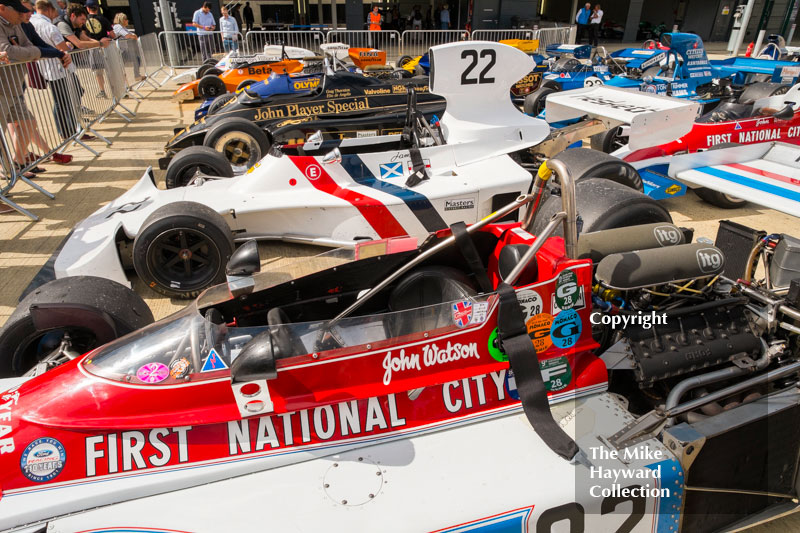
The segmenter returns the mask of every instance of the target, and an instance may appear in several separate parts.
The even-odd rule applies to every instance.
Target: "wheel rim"
[[[249,168],[261,158],[261,151],[259,145],[252,136],[240,131],[234,131],[222,135],[217,141],[214,146],[215,150],[223,154],[231,164],[235,171],[240,172]]]
[[[221,259],[221,255],[216,243],[205,234],[196,230],[188,228],[175,228],[161,233],[152,242],[147,253],[147,262],[150,272],[156,283],[171,290],[190,291],[202,288],[210,284],[216,277]]]
[[[629,137],[621,134],[622,130],[621,126],[614,129],[614,131],[611,136],[611,140],[610,144],[612,149],[612,152],[628,144],[629,140]]]
[[[179,173],[176,182],[176,186],[185,186],[199,173],[212,176],[215,175],[215,169],[205,164],[189,165]]]
[[[539,116],[545,108],[546,102],[546,95],[541,97],[535,102],[534,109],[534,116]]]
[[[21,375],[32,368],[49,354],[58,349],[65,335],[69,333],[71,346],[75,352],[83,354],[98,346],[95,334],[90,330],[78,327],[73,327],[49,330],[44,332],[38,331],[24,339],[16,348],[12,356],[12,371],[14,375]]]
[[[724,199],[733,204],[742,205],[746,203],[747,201],[737,197],[726,194],[723,193],[722,195]]]

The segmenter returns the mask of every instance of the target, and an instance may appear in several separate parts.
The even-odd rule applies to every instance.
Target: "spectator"
[[[99,0],[86,0],[85,7],[88,13],[85,25],[87,36],[101,43],[102,47],[107,47],[116,36],[113,31],[110,21],[100,13],[99,4]],[[96,77],[100,91],[97,95],[97,98],[106,98],[104,73],[105,67],[104,55],[99,49],[90,53],[90,66]]]
[[[592,13],[591,4],[587,2],[583,8],[577,12],[575,19],[578,27],[577,32],[577,43],[581,43],[583,34],[587,32],[591,14]]]
[[[379,7],[376,5],[374,5],[371,12],[369,13],[367,22],[369,26],[369,31],[380,31],[383,20],[382,16],[379,12]]]
[[[65,54],[66,60],[46,59],[39,62],[42,69],[42,73],[47,82],[53,98],[53,111],[57,130],[62,139],[67,139],[78,131],[77,112],[79,105],[75,71],[75,66],[71,63],[68,53],[69,48],[62,35],[52,21],[57,15],[57,11],[48,0],[37,0],[36,5],[36,13],[31,18],[31,22],[42,40],[52,47]],[[73,160],[71,155],[57,153],[52,156],[54,162],[65,164]]]
[[[132,63],[133,67],[133,75],[136,81],[143,81],[147,78],[141,75],[140,71],[141,61],[137,44],[138,36],[128,30],[129,18],[123,13],[116,13],[114,20],[113,31],[118,39],[124,39],[123,43],[120,47],[122,52],[124,62]]]
[[[238,50],[238,36],[239,28],[235,19],[229,15],[227,7],[222,7],[221,10],[220,29],[222,32],[223,48],[225,52],[236,51]]]
[[[244,5],[243,11],[244,21],[246,25],[246,29],[248,32],[253,29],[254,17],[253,11],[249,4],[249,1],[245,3],[245,7]]]
[[[411,17],[412,25],[412,30],[422,30],[423,18],[420,6],[415,4]]]
[[[55,22],[58,29],[71,49],[77,48],[81,50],[100,47],[104,44],[87,36],[84,27],[88,14],[85,8],[78,4],[70,4],[67,9],[66,17],[60,18]],[[73,77],[78,89],[79,95],[83,97],[84,91],[75,75]],[[85,134],[79,139],[82,141],[90,141],[94,139],[92,135]],[[90,114],[94,112],[86,108],[81,109]]]
[[[57,5],[56,10],[57,8],[58,16],[59,18],[63,18],[66,14],[67,6],[67,2],[64,0],[57,0]]]
[[[216,27],[215,20],[211,11],[211,2],[204,2],[201,8],[194,12],[192,24],[197,30],[198,38],[201,50],[202,59],[204,62],[212,57],[212,36],[209,32],[214,31]]]
[[[590,19],[590,37],[592,46],[597,47],[599,43],[598,42],[598,38],[600,31],[600,25],[602,20],[603,14],[600,4],[596,4],[594,9],[591,14]]]
[[[33,14],[33,5],[27,0],[21,0],[22,5],[29,11],[22,15],[23,20],[21,26],[31,43],[40,50],[42,58],[63,58],[66,63],[70,63],[70,58],[63,52],[56,49],[42,39],[34,26],[30,21]],[[47,89],[46,81],[43,77],[38,63],[27,63],[26,67],[28,72],[28,86],[37,89]],[[33,120],[27,133],[32,143],[36,145],[43,154],[49,153],[50,148],[40,132],[38,126],[37,121]],[[34,153],[27,153],[25,157],[26,162],[36,161],[37,157]],[[37,166],[30,170],[35,173],[44,171]]]
[[[442,30],[446,30],[450,29],[450,20],[449,5],[445,4],[442,9],[440,13],[440,17],[441,27]]]
[[[240,32],[243,30],[242,19],[240,11],[240,7],[237,2],[230,11],[230,15],[233,17],[236,22]]]
[[[396,29],[401,32],[405,30],[405,19],[401,18],[399,9],[396,5],[392,10],[393,19],[395,23]]]
[[[15,163],[19,166],[24,160],[26,148],[31,141],[27,133],[34,118],[25,103],[23,95],[26,69],[23,65],[13,65],[3,69],[2,91],[0,91],[0,115],[3,123],[7,125],[14,149]],[[23,15],[29,11],[17,0],[0,0],[0,53],[5,52],[10,62],[22,62],[38,59],[42,52],[30,42],[22,29]],[[29,179],[35,177],[32,173],[26,173],[25,177]]]

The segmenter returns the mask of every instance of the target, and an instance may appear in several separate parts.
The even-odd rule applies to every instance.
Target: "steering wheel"
[[[272,337],[274,342],[278,348],[278,357],[288,357],[298,355],[306,354],[307,350],[299,338],[293,333],[290,321],[287,314],[280,308],[276,307],[269,310],[267,316],[267,320]]]

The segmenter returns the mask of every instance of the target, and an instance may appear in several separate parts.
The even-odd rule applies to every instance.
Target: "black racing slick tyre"
[[[270,142],[266,134],[258,125],[247,119],[235,117],[225,120],[221,120],[210,127],[204,139],[203,144],[216,150],[224,155],[234,168],[234,170],[243,170],[251,167],[266,155],[270,147]]]
[[[249,79],[243,81],[239,83],[237,87],[237,91],[241,90],[253,84],[257,83],[256,80]]]
[[[622,135],[622,126],[616,126],[602,133],[590,137],[590,144],[592,149],[609,154],[628,144],[630,138],[626,135]]]
[[[764,82],[757,82],[746,86],[744,90],[738,98],[738,103],[743,104],[750,104],[759,99],[784,94],[789,91],[789,86],[778,83]]]
[[[19,376],[32,368],[47,355],[59,348],[63,341],[68,340],[71,352],[82,354],[110,341],[152,323],[154,319],[150,310],[141,297],[130,289],[109,279],[87,276],[74,276],[51,281],[35,289],[22,300],[0,331],[0,377]],[[47,304],[70,304],[76,306],[77,310],[67,307],[71,312],[60,315],[61,320],[37,327],[31,312],[31,307]],[[108,328],[102,328],[90,318],[105,314],[114,326],[110,336]]]
[[[557,91],[551,87],[547,86],[542,86],[525,97],[523,108],[524,113],[531,116],[537,116],[544,110],[547,96]]]
[[[579,181],[588,178],[603,178],[640,191],[644,190],[643,182],[637,171],[629,164],[615,157],[593,150],[585,148],[572,148],[559,153],[553,158],[563,162],[569,169],[574,179]]]
[[[552,80],[543,80],[540,85],[540,87],[546,87],[554,89],[556,91],[560,91],[561,87],[556,81]]]
[[[747,200],[726,194],[710,189],[701,187],[693,189],[697,196],[708,203],[717,207],[725,209],[736,209],[742,207],[748,203]],[[722,143],[710,147],[709,151],[740,146],[738,143]]]
[[[399,58],[396,63],[396,67],[399,68],[404,68],[407,63],[412,62],[414,58],[410,56],[406,55],[404,55]]]
[[[210,176],[228,178],[233,177],[234,173],[230,163],[222,154],[211,148],[204,146],[193,146],[180,151],[170,162],[166,171],[165,185],[167,189],[185,186],[199,173]]]
[[[207,112],[207,116],[215,113],[224,106],[230,101],[236,97],[236,93],[227,93],[222,95],[221,95],[214,99],[209,106]]]
[[[591,232],[622,227],[659,222],[672,222],[669,212],[657,202],[643,193],[621,184],[603,178],[587,178],[578,180],[576,184],[576,197],[578,214],[582,220],[581,233]],[[533,225],[533,233],[537,234],[541,232],[555,213],[561,211],[561,195],[552,194],[545,199]],[[564,235],[560,224],[555,233],[557,235]]]
[[[209,207],[195,202],[182,201],[168,204],[154,211],[144,222],[134,242],[133,253],[133,262],[135,270],[144,283],[156,292],[172,297],[186,299],[195,297],[205,288],[224,281],[226,264],[234,248],[231,230],[223,217]]]
[[[212,74],[207,74],[202,78],[201,78],[198,84],[198,93],[204,98],[214,98],[227,92],[227,88],[223,80],[216,75]]]

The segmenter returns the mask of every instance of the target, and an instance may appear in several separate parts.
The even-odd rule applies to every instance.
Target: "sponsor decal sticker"
[[[495,328],[490,335],[488,342],[488,351],[492,358],[499,362],[504,362],[508,361],[508,356],[502,351],[498,337],[498,330],[499,329]]]
[[[720,252],[714,248],[705,248],[703,249],[697,250],[696,255],[698,265],[702,272],[707,273],[716,271],[723,265],[724,260]]]
[[[424,159],[423,161],[425,169],[430,169],[431,167],[430,160],[428,159]],[[413,172],[413,164],[409,159],[407,162],[407,168],[409,172]]]
[[[674,184],[664,190],[666,193],[670,195],[674,195],[682,190],[682,186],[675,184]]]
[[[562,356],[540,362],[540,368],[544,384],[547,390],[551,392],[556,392],[565,389],[569,384],[571,380],[571,369],[567,356]]]
[[[454,323],[460,328],[469,325],[471,321],[473,313],[473,304],[469,301],[460,301],[452,305],[452,310]]]
[[[12,407],[17,404],[20,394],[17,386],[5,392],[0,399],[0,454],[12,453],[15,449],[14,439],[11,435],[13,426],[4,424],[11,421],[12,411]]]
[[[64,467],[66,460],[66,452],[64,447],[58,440],[48,437],[44,437],[31,442],[25,449],[22,454],[20,461],[20,465],[23,475],[30,480],[36,482],[46,482],[52,480],[60,474]]]
[[[517,291],[516,295],[525,315],[525,320],[527,320],[543,312],[543,301],[540,295],[535,290],[527,289]]]
[[[577,275],[571,270],[565,270],[559,274],[556,283],[556,288],[552,298],[552,311],[554,316],[563,310],[584,308],[585,304],[584,292],[583,287],[578,284],[577,279]]]
[[[144,383],[158,383],[165,380],[170,374],[169,368],[164,363],[149,363],[140,367],[137,371],[136,375],[138,379]]]
[[[181,379],[189,373],[190,363],[185,357],[176,360],[171,363],[169,367],[170,375],[173,379]]]
[[[229,367],[222,358],[218,355],[216,351],[212,348],[201,369],[201,372],[208,372],[227,369]]]
[[[534,347],[537,353],[543,352],[552,346],[551,331],[553,320],[552,314],[542,313],[531,318],[526,321],[526,326],[528,334],[532,341]]]
[[[553,343],[556,347],[564,349],[572,347],[576,344],[582,329],[582,322],[577,312],[573,309],[569,309],[558,314],[553,321],[550,332],[550,336]]]
[[[474,198],[466,198],[463,199],[446,200],[444,210],[449,211],[469,209],[475,209],[475,202]]]
[[[305,176],[310,180],[317,180],[321,174],[321,170],[319,166],[315,164],[312,164],[307,166],[304,172]]]
[[[388,351],[383,359],[382,366],[384,370],[383,385],[389,385],[394,373],[410,370],[422,370],[420,360],[425,367],[431,367],[436,365],[448,363],[470,358],[480,359],[477,347],[477,343],[473,342],[468,344],[452,343],[448,341],[446,348],[439,348],[436,343],[423,346],[422,353],[412,353],[406,354],[406,349],[401,349],[397,356],[392,355],[392,351]]]
[[[657,226],[653,231],[656,239],[660,246],[665,246],[674,245],[680,242],[681,236],[679,231],[671,226]]]
[[[741,130],[742,128],[741,124],[738,122],[736,122],[735,125],[734,129],[737,130]]]
[[[478,302],[473,304],[473,309],[470,324],[480,324],[486,321],[486,319],[488,314],[489,302]]]
[[[402,162],[391,162],[393,163],[380,164],[379,167],[380,175],[380,179],[387,179],[400,177],[401,178],[404,176],[403,171]]]

